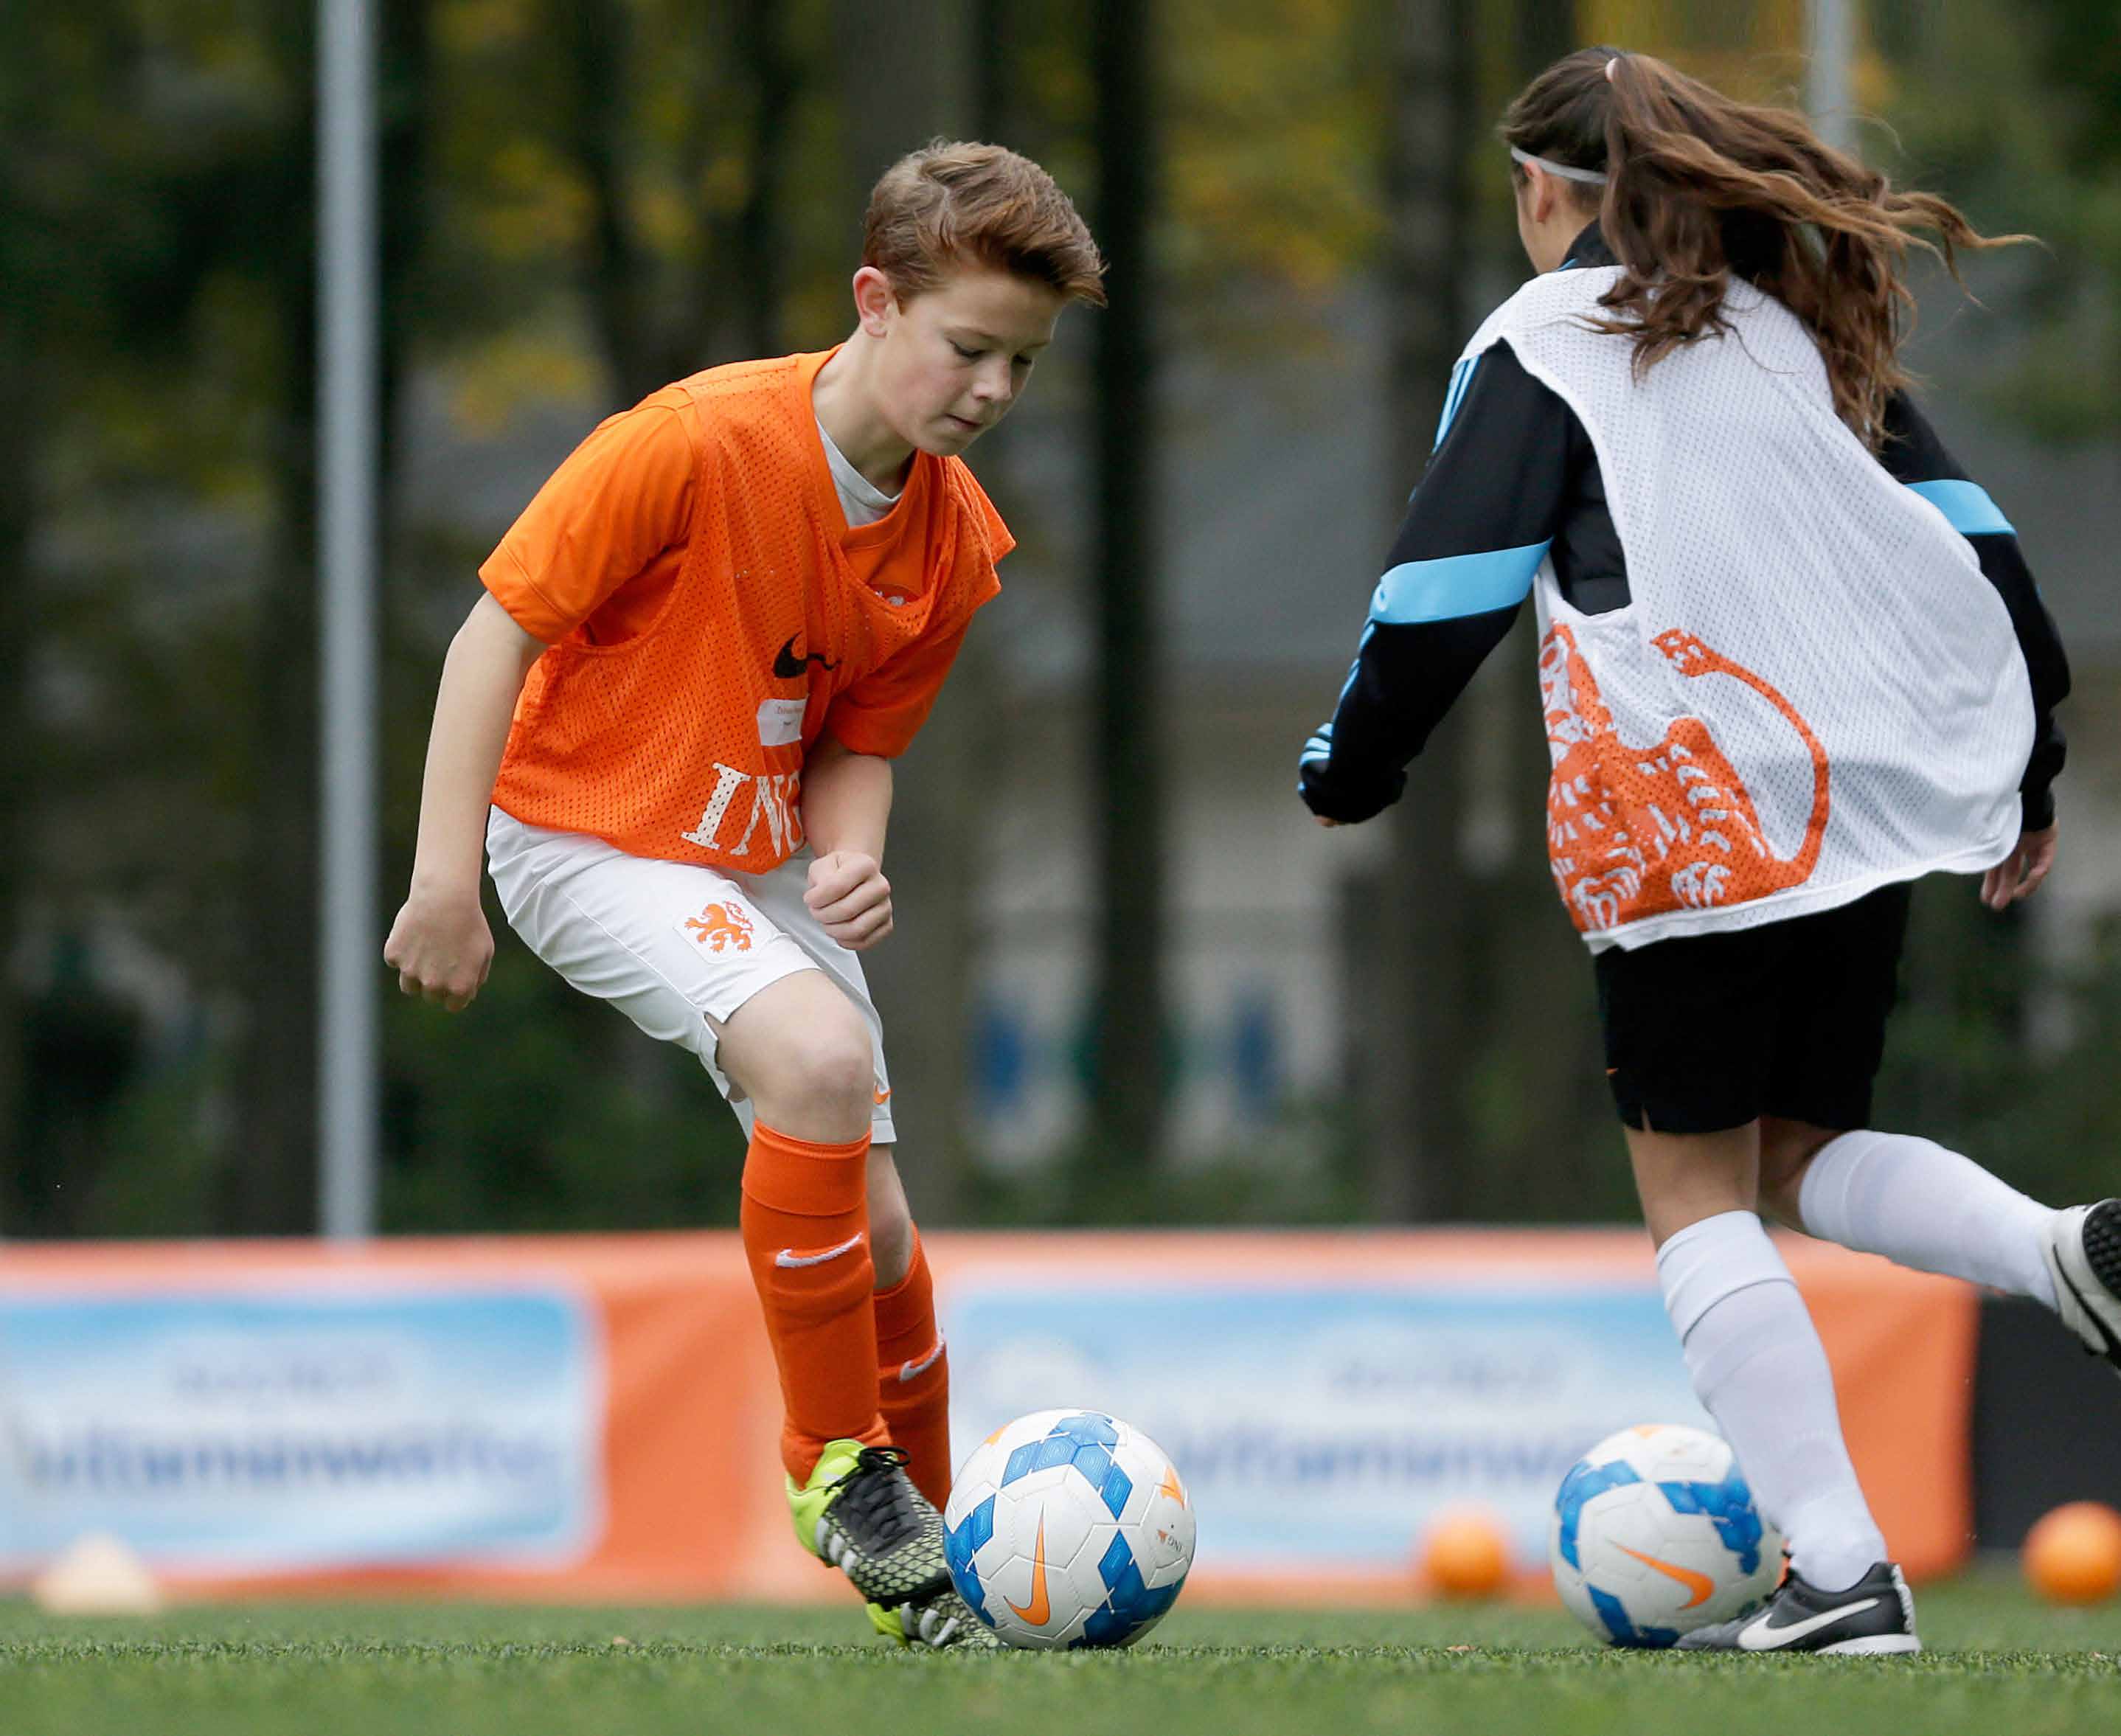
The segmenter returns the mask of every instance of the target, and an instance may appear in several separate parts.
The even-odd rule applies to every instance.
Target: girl
[[[1820,1342],[1758,1212],[1844,1245],[2041,1300],[2094,1350],[2121,1364],[2121,1202],[2053,1212],[1928,1140],[1867,1129],[1913,880],[1935,870],[1983,874],[1983,901],[1998,911],[2034,892],[2053,866],[2065,657],[2004,516],[1953,461],[1909,395],[1896,358],[1908,245],[1992,246],[1942,198],[1897,189],[1783,111],[1740,105],[1653,58],[1601,47],[1568,56],[1533,81],[1506,114],[1520,236],[1538,275],[1486,321],[1454,371],[1434,455],[1397,538],[1337,712],[1302,754],[1301,796],[1325,824],[1364,821],[1398,797],[1407,762],[1535,591],[1541,695],[1553,763],[1547,830],[1557,889],[1594,954],[1609,1074],[1671,1318],[1694,1386],[1790,1546],[1791,1571],[1763,1610],[1680,1640],[1689,1648],[1873,1653],[1918,1650],[1912,1602],[1850,1467]]]
[[[859,955],[891,932],[890,888],[880,869],[892,794],[892,763],[921,726],[1012,539],[958,455],[1007,413],[1071,301],[1103,301],[1098,251],[1070,203],[1039,166],[996,146],[937,143],[893,165],[873,190],[853,291],[856,329],[833,351],[711,368],[600,424],[545,485],[482,569],[483,595],[450,646],[435,709],[411,889],[384,950],[405,990],[459,1010],[477,994],[493,951],[478,894],[482,845],[510,926],[566,980],[697,1055],[747,1129],[740,1226],[784,1391],[786,1491],[798,1539],[852,1580],[880,1632],[928,1646],[994,1642],[949,1587],[938,1511],[949,1482],[947,1364],[926,1266],[895,1164],[893,1095]]]

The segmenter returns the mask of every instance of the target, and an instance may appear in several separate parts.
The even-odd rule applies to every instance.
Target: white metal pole
[[[319,545],[321,561],[321,982],[319,1058],[319,1220],[325,1236],[343,1242],[365,1239],[375,1230],[375,1150],[379,1099],[376,997],[380,969],[375,922],[375,593],[377,422],[377,244],[373,13],[370,0],[319,0]]]
[[[1816,130],[1825,142],[1844,152],[1857,148],[1852,72],[1854,49],[1856,0],[1808,0],[1809,49],[1806,105]]]

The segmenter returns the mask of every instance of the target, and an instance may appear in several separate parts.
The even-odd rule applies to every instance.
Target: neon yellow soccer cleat
[[[843,1439],[827,1444],[805,1485],[799,1487],[791,1477],[785,1482],[792,1520],[799,1542],[822,1561],[841,1570],[868,1603],[870,1622],[879,1632],[899,1642],[940,1648],[958,1646],[991,1647],[1000,1644],[956,1593],[944,1561],[942,1518],[906,1476],[904,1451]]]

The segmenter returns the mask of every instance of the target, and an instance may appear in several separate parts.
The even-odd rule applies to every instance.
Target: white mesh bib
[[[1526,369],[1558,393],[1582,421],[1597,451],[1633,596],[1622,610],[1585,617],[1562,600],[1550,559],[1536,578],[1541,693],[1554,768],[1548,809],[1552,871],[1573,919],[1594,950],[1774,921],[1848,903],[1880,886],[1940,870],[1980,871],[2007,855],[2020,830],[2017,788],[2031,748],[2034,720],[2028,676],[2003,603],[1940,510],[1895,481],[1835,415],[1823,361],[1802,323],[1778,301],[1740,282],[1725,299],[1732,333],[1683,347],[1635,379],[1629,338],[1587,330],[1582,319],[1620,275],[1618,267],[1565,270],[1535,278],[1490,318],[1465,352],[1471,357],[1505,338]]]

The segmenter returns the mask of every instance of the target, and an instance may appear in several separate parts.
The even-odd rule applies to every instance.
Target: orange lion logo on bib
[[[1680,717],[1655,746],[1637,749],[1624,743],[1569,627],[1556,623],[1542,643],[1538,671],[1553,768],[1548,803],[1550,863],[1560,894],[1579,932],[1606,931],[1663,912],[1750,901],[1800,884],[1809,878],[1818,861],[1830,805],[1829,768],[1824,749],[1795,707],[1765,681],[1676,629],[1659,635],[1651,642],[1681,676],[1720,674],[1741,681],[1767,701],[1799,735],[1811,760],[1815,792],[1802,846],[1788,861],[1771,853],[1750,793],[1700,718]]]
[[[694,933],[698,942],[718,954],[726,950],[745,951],[752,947],[753,926],[739,906],[731,903],[710,903],[698,917],[688,918],[683,926]]]

